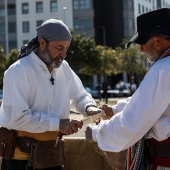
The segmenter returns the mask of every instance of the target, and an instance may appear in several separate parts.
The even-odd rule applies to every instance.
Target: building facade
[[[132,36],[136,29],[136,20],[135,18],[139,15],[145,12],[150,11],[154,9],[165,7],[170,7],[170,0],[107,0],[107,3],[102,0],[94,1],[96,0],[30,0],[0,0],[0,34],[1,38],[0,43],[3,47],[7,55],[12,48],[18,48],[22,45],[30,39],[28,38],[35,36],[35,31],[36,27],[40,25],[43,21],[49,18],[58,18],[64,21],[68,27],[76,33],[83,34],[85,37],[92,36],[95,38],[97,44],[109,46],[114,48],[120,44],[123,39],[128,39]]]
[[[20,49],[21,46],[26,43],[29,39],[34,37],[36,32],[36,27],[42,24],[43,21],[50,18],[57,18],[62,20],[69,28],[75,34],[82,34],[86,37],[93,36],[95,40],[97,45],[101,45],[108,46],[114,48],[120,45],[123,40],[129,40],[133,35],[136,30],[136,17],[141,14],[155,9],[166,7],[170,8],[170,0],[109,0],[105,1],[101,0],[37,0],[0,0],[0,44],[3,48],[6,55],[9,53],[11,49],[15,48]],[[119,79],[123,79],[127,83],[127,75],[123,74],[115,78],[111,78],[111,84],[115,84]],[[94,75],[92,81],[92,86],[97,86],[97,79]]]
[[[18,49],[20,47],[27,42],[30,38],[30,37],[34,37],[36,32],[35,33],[36,28],[42,24],[42,22],[50,18],[55,18],[63,20],[69,28],[69,29],[73,29],[73,22],[72,17],[73,19],[72,8],[72,4],[71,0],[64,0],[60,1],[52,0],[49,1],[45,0],[38,1],[34,0],[28,1],[30,0],[17,0],[16,6],[17,12],[16,10],[17,26],[17,45]]]
[[[0,44],[3,48],[5,53],[8,54],[7,52],[11,49],[16,48],[17,40],[17,35],[16,20],[17,22],[16,15],[16,7],[15,0],[1,0],[0,3],[0,35],[1,39],[0,40]]]
[[[94,5],[94,19],[95,39],[97,44],[99,45],[103,45],[108,46],[114,48],[120,45],[124,39],[125,40],[128,41],[133,35],[136,31],[136,17],[141,14],[153,10],[160,8],[167,7],[165,8],[170,8],[170,1],[168,0],[107,0],[107,4],[105,1],[101,0],[95,1],[96,0],[93,1]],[[128,82],[128,79],[127,74],[122,74],[114,76],[108,78],[108,83],[111,84],[115,84],[120,80],[124,80],[124,82]],[[146,66],[148,66],[148,62],[146,62]]]
[[[57,18],[63,20],[69,28],[71,30],[73,30],[73,13],[72,0],[38,0],[40,1],[34,0],[1,0],[0,3],[0,34],[1,38],[0,43],[3,47],[6,54],[8,54],[9,53],[11,49],[15,48],[20,49],[21,46],[26,43],[29,39],[34,37],[36,33],[36,27],[41,25],[44,20],[51,18]]]
[[[86,37],[93,36],[93,38],[95,33],[94,28],[94,15],[93,0],[73,0],[73,23],[74,33],[77,34],[83,34],[85,38]]]

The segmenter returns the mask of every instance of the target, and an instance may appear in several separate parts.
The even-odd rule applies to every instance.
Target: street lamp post
[[[64,20],[65,25],[66,23],[66,13],[67,7],[63,7]]]
[[[103,95],[105,99],[105,102],[107,105],[108,101],[107,88],[107,76],[105,72],[104,73],[104,77],[103,90],[104,95]],[[106,46],[106,35],[105,32],[106,34],[105,27],[105,26],[102,27],[103,33],[103,45]]]

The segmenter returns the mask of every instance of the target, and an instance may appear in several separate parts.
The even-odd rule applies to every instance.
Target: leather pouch
[[[27,153],[31,153],[31,147],[32,143],[37,142],[35,139],[28,137],[18,137],[17,139],[16,146],[19,147],[21,152]]]
[[[15,131],[16,130],[8,130],[7,128],[1,127],[0,130],[0,156],[4,158],[5,159],[9,159],[13,158],[15,149],[15,146],[17,135]]]
[[[63,165],[65,160],[64,149],[64,141],[61,139],[59,139],[56,148],[55,146],[55,142],[57,141],[42,141],[36,142],[32,144],[32,152],[30,156],[30,161],[29,159],[30,166],[32,166],[36,169],[41,169],[54,167],[61,166]]]

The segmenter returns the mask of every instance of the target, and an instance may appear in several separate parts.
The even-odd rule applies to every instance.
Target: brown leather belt
[[[31,153],[31,144],[36,142],[38,141],[33,138],[27,137],[17,137],[16,141],[16,145],[15,146],[19,148],[21,152],[30,153]]]
[[[43,141],[56,140],[58,132],[59,131],[50,131],[42,133],[32,133],[21,131],[16,131],[17,133],[16,147],[15,149],[14,158],[12,159],[23,160],[28,160],[29,156],[31,152],[31,144],[37,141]]]
[[[58,132],[59,131],[49,131],[41,133],[33,133],[22,131],[16,131],[18,137],[27,137],[34,138],[36,140],[41,141],[56,140],[56,139]]]

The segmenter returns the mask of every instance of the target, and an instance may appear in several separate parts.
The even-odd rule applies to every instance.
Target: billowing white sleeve
[[[118,101],[117,104],[112,106],[112,110],[114,114],[119,112],[123,110],[126,104],[130,101],[131,97],[127,97],[129,98],[123,99]]]
[[[92,97],[91,94],[87,93],[87,92],[84,87],[80,79],[70,67],[66,61],[65,69],[64,67],[65,71],[65,72],[69,86],[70,92],[69,90],[70,96],[70,101],[71,99],[70,106],[71,104],[70,108],[72,111],[79,112],[85,115],[86,115],[86,113],[85,109],[87,104],[91,104],[96,106],[96,102],[95,101]]]
[[[118,152],[126,149],[133,145],[138,141],[152,128],[162,115],[168,107],[170,100],[170,90],[169,86],[170,78],[170,73],[162,69],[160,70],[152,70],[147,74],[137,90],[129,101],[124,107],[122,111],[114,115],[110,120],[102,121],[102,123],[97,126],[93,126],[92,132],[93,140],[97,142],[99,147],[103,150],[108,151],[114,152]],[[158,135],[161,132],[157,132]]]

